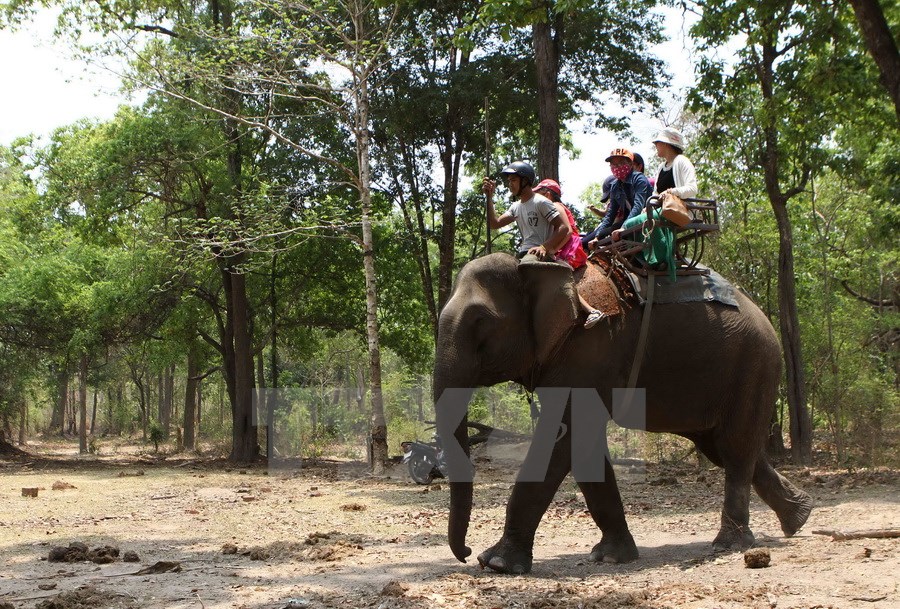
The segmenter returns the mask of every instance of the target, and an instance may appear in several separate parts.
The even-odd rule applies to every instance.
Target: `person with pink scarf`
[[[561,188],[558,182],[552,179],[544,179],[535,187],[535,191],[551,200],[570,230],[569,240],[562,245],[555,255],[557,259],[565,262],[575,270],[586,264],[587,256],[581,245],[581,238],[571,210],[561,202]],[[596,325],[603,317],[602,313],[589,305],[579,294],[579,301],[581,308],[588,314],[584,325],[585,329],[589,329]]]

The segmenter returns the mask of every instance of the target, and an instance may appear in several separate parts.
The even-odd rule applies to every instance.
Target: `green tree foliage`
[[[527,80],[529,91],[535,92],[530,108],[536,112],[539,128],[539,141],[536,159],[539,172],[543,177],[559,178],[558,158],[564,122],[580,113],[576,107],[599,109],[612,99],[633,109],[649,109],[658,103],[657,88],[669,82],[669,75],[664,71],[662,62],[645,51],[650,46],[663,40],[662,28],[649,26],[658,16],[651,11],[658,4],[655,0],[602,2],[587,0],[548,0],[533,2],[486,1],[479,11],[481,25],[498,28],[501,38],[513,39],[524,34],[531,48],[527,73],[511,80],[512,87]],[[598,126],[621,130],[629,125],[628,115],[608,116],[600,112],[589,112]]]
[[[466,177],[492,173],[512,158],[538,159],[543,176],[554,174],[551,153],[566,145],[565,122],[585,119],[614,130],[626,129],[633,110],[653,107],[666,81],[663,66],[645,50],[660,39],[653,2],[410,0],[398,3],[184,2],[172,0],[100,2],[14,0],[2,6],[9,23],[46,4],[61,8],[60,36],[95,35],[80,52],[128,59],[132,86],[150,89],[146,102],[103,123],[82,121],[60,129],[47,144],[25,140],[0,153],[0,355],[0,418],[13,417],[32,386],[61,397],[71,388],[100,391],[109,429],[165,428],[157,409],[160,378],[173,376],[187,413],[200,382],[205,404],[218,403],[219,385],[235,413],[230,422],[203,414],[201,431],[231,433],[234,457],[255,457],[258,442],[250,398],[253,385],[302,388],[305,402],[277,404],[275,433],[298,438],[298,450],[318,454],[332,444],[380,436],[387,426],[398,440],[427,436],[429,369],[439,310],[449,296],[455,269],[486,250],[483,196],[463,189]],[[844,463],[875,463],[890,454],[891,430],[897,427],[898,208],[900,163],[896,118],[848,5],[840,2],[763,2],[706,0],[687,4],[703,13],[693,33],[700,49],[699,84],[691,99],[692,155],[707,193],[719,199],[722,229],[705,260],[743,285],[782,329],[793,370],[782,404],[797,403],[796,380],[805,378],[811,417],[821,440]],[[522,396],[514,391],[478,395],[472,418],[524,432],[530,424]],[[362,407],[383,388],[384,422]],[[507,250],[515,240],[515,231],[494,236],[494,247]]]
[[[843,98],[849,95],[863,97],[869,93],[857,76],[863,67],[856,42],[841,16],[842,5],[785,1],[764,3],[708,1],[699,3],[703,10],[701,19],[692,29],[704,54],[699,67],[700,81],[691,101],[694,109],[713,128],[706,134],[711,145],[736,147],[744,162],[731,171],[760,171],[777,222],[779,234],[778,292],[779,296],[779,316],[791,419],[792,449],[795,459],[809,460],[811,453],[811,427],[808,413],[804,363],[799,325],[793,241],[794,235],[787,203],[803,194],[816,169],[824,163],[829,153],[824,143],[831,132]],[[727,65],[716,55],[722,44],[735,44],[740,39],[744,49],[737,52],[735,65]]]
[[[843,3],[766,3],[702,2],[703,16],[694,30],[705,53],[699,67],[700,83],[691,100],[702,124],[700,172],[724,206],[721,216],[724,229],[716,247],[716,263],[745,285],[781,327],[788,366],[787,401],[793,411],[808,392],[813,423],[828,430],[838,458],[850,458],[845,446],[848,430],[864,429],[872,437],[882,437],[886,412],[896,412],[896,388],[885,382],[883,358],[870,338],[883,321],[846,288],[853,282],[866,294],[884,293],[885,277],[895,277],[896,244],[883,239],[896,228],[896,214],[885,205],[884,193],[896,187],[896,178],[884,170],[896,162],[896,121],[878,86],[877,77],[856,32],[849,8]],[[725,44],[741,46],[729,64],[716,49]],[[852,458],[872,462],[873,449],[861,448]],[[803,446],[803,439],[792,430],[792,447]],[[795,413],[791,418],[792,429],[804,420]],[[764,211],[767,201],[776,214]],[[777,276],[777,297],[772,288]]]
[[[460,192],[462,175],[493,175],[503,164],[518,158],[537,160],[543,177],[557,177],[558,148],[565,143],[565,122],[589,113],[597,126],[622,130],[628,123],[628,113],[606,114],[597,109],[613,99],[624,106],[648,108],[656,102],[656,88],[667,79],[660,62],[641,50],[660,40],[660,28],[649,27],[652,3],[550,2],[546,3],[474,2],[466,0],[450,2],[412,1],[401,3],[397,35],[391,50],[391,69],[380,75],[372,92],[377,175],[385,191],[402,211],[411,253],[416,257],[424,297],[436,335],[438,313],[449,296],[453,274],[464,262],[486,251],[483,202]],[[555,66],[538,60],[534,41],[548,39]],[[435,156],[441,172],[432,171]],[[431,259],[435,249],[438,257],[436,268]],[[553,82],[544,82],[551,73]]]

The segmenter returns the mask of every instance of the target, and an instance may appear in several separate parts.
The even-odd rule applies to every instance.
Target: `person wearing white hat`
[[[653,142],[656,147],[658,157],[665,161],[658,172],[655,183],[655,194],[661,195],[667,192],[676,195],[681,199],[695,197],[698,191],[695,167],[683,153],[685,146],[685,140],[681,132],[674,128],[666,127],[659,131]]]
[[[695,197],[698,191],[695,167],[683,153],[685,146],[685,140],[683,134],[677,129],[668,126],[659,131],[653,141],[655,145],[658,157],[664,160],[664,164],[659,168],[653,189],[655,194],[660,196],[660,200],[664,201],[667,194],[675,195],[682,199]],[[618,241],[625,230],[631,227],[627,222],[612,232],[611,236],[614,241]],[[635,216],[629,216],[629,220]]]

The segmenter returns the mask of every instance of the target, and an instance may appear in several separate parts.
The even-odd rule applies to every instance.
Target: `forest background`
[[[43,138],[23,137],[0,149],[0,415],[4,450],[37,434],[78,436],[81,452],[98,451],[121,435],[195,451],[201,439],[243,462],[262,454],[315,456],[339,448],[370,458],[376,471],[403,440],[427,435],[424,421],[434,417],[429,388],[438,316],[459,267],[486,251],[483,198],[467,185],[514,159],[532,159],[541,177],[559,177],[559,151],[573,150],[571,124],[609,130],[632,142],[631,117],[652,112],[686,132],[701,179],[700,193],[719,200],[721,234],[709,244],[703,260],[747,290],[781,332],[786,372],[769,450],[781,452],[784,434],[797,462],[818,455],[846,467],[896,462],[900,426],[898,236],[900,72],[896,41],[900,15],[896,0],[841,2],[498,0],[432,2],[173,0],[92,2],[15,0],[1,5],[4,28],[20,27],[49,5],[59,11],[58,36],[86,61],[113,60],[127,67],[122,82],[147,97],[108,120],[79,120]],[[689,15],[696,84],[683,96],[668,88],[675,67],[645,51],[664,38],[659,23],[674,7]],[[474,418],[503,429],[528,431],[530,410],[522,392],[511,385],[478,394]],[[492,251],[512,249],[515,234],[493,235]],[[575,204],[576,212],[600,198],[593,187]]]

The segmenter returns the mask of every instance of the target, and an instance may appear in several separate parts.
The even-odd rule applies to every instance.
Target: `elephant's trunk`
[[[467,462],[463,472],[459,473],[463,468],[450,466],[450,507],[448,525],[448,541],[452,552],[459,561],[464,562],[472,551],[465,543],[466,536],[471,514],[473,499],[473,490],[472,473]],[[469,446],[467,420],[467,415],[463,415],[460,422],[459,411],[455,408],[450,408],[445,400],[444,407],[441,407],[441,397],[447,388],[468,387],[472,382],[448,381],[447,367],[437,366],[435,372],[433,391],[437,406],[436,411],[437,429],[454,429],[453,435],[464,453],[467,461],[469,456]],[[444,446],[446,455],[449,447]]]
[[[451,550],[456,558],[461,562],[466,562],[466,558],[472,553],[472,549],[465,544],[465,540],[470,519],[473,499],[473,484],[469,482],[450,482],[450,511],[448,525],[448,539]]]

